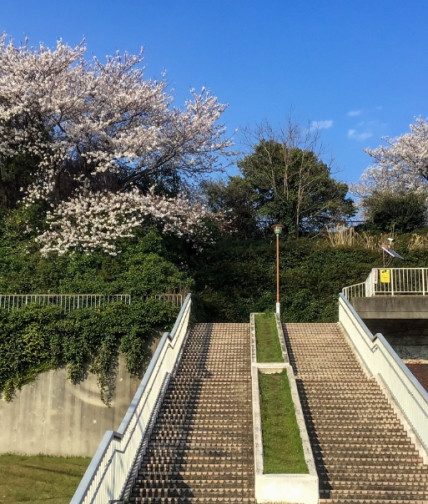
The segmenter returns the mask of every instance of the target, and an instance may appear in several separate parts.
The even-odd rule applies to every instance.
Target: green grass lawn
[[[276,362],[283,362],[283,359],[277,331],[276,323],[274,314],[268,313],[255,315],[256,337],[257,355],[257,362],[261,363]]]
[[[262,429],[264,464],[264,474],[281,474],[286,473],[290,474],[309,473],[304,457],[300,434],[295,415],[294,405],[292,399],[286,371],[275,374],[265,374],[259,373],[260,401]]]
[[[55,504],[69,504],[72,497],[91,459],[82,457],[72,457],[68,458],[62,457],[38,456],[0,455],[0,504],[34,503]]]

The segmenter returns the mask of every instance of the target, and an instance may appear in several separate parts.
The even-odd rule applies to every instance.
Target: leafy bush
[[[89,372],[97,374],[102,399],[106,404],[110,403],[114,390],[119,350],[125,353],[128,370],[133,374],[140,375],[148,355],[148,345],[154,332],[171,324],[177,314],[177,308],[168,303],[150,299],[151,300],[134,302],[130,305],[119,303],[113,303],[103,308],[74,310],[65,315],[58,306],[41,306],[30,304],[10,313],[0,309],[0,390],[7,401],[12,399],[15,390],[34,377],[38,372],[63,366],[67,367],[69,379],[77,384]]]
[[[367,214],[369,224],[366,226],[370,229],[393,232],[410,232],[424,226],[426,222],[426,204],[424,196],[411,192],[407,193],[385,192],[374,191],[371,195],[363,200],[363,205]]]
[[[375,245],[380,237],[363,233],[358,241],[352,246],[331,244],[328,237],[320,236],[295,239],[283,235],[280,240],[280,287],[282,320],[290,322],[336,322],[338,297],[343,287],[364,281],[373,267],[382,267],[382,253]],[[194,272],[195,290],[199,299],[199,312],[201,319],[211,322],[247,322],[250,312],[262,312],[269,308],[274,310],[276,287],[276,250],[275,239],[272,232],[272,239],[255,240],[228,239],[207,250],[199,257],[193,259],[191,268]],[[394,267],[415,267],[426,266],[427,258],[427,248],[414,248],[414,235],[400,235],[395,241],[395,248],[405,259],[405,263],[396,263]]]
[[[181,289],[188,290],[193,283],[188,274],[182,271],[180,258],[174,257],[169,253],[162,237],[154,229],[141,232],[133,239],[129,239],[122,244],[122,253],[114,257],[101,252],[95,252],[91,254],[71,253],[67,256],[43,258],[36,250],[32,250],[29,240],[20,242],[18,238],[14,239],[15,231],[3,228],[3,234],[0,227],[0,293],[97,293],[104,294],[127,293],[135,296],[148,295]]]

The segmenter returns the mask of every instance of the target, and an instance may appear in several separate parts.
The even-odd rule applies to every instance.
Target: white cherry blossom
[[[166,166],[185,179],[194,178],[221,168],[220,158],[228,154],[231,143],[224,136],[224,127],[217,123],[226,107],[205,89],[198,94],[194,90],[183,108],[174,107],[172,96],[168,93],[166,79],[157,81],[144,78],[143,55],[116,54],[104,63],[95,58],[91,62],[85,59],[86,48],[84,42],[73,48],[58,40],[55,50],[46,47],[32,48],[27,42],[17,47],[3,35],[0,39],[0,164],[14,156],[26,154],[37,158],[37,168],[31,184],[23,189],[23,201],[30,205],[37,200],[46,200],[53,210],[48,219],[49,229],[38,237],[43,253],[54,252],[61,254],[74,247],[89,251],[98,248],[115,254],[115,240],[131,235],[133,229],[149,219],[161,222],[165,231],[191,236],[208,214],[199,206],[193,206],[182,196],[174,200],[156,196],[154,191],[141,190],[150,173],[160,174]]]
[[[410,125],[410,132],[393,139],[385,138],[386,146],[380,146],[375,149],[366,149],[367,153],[375,160],[375,164],[365,170],[359,182],[352,187],[352,191],[363,198],[369,196],[374,190],[391,192],[395,191],[404,192],[414,191],[418,193],[426,194],[428,186],[428,121],[418,117],[415,123]]]

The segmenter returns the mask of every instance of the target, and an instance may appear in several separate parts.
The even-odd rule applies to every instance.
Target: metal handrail
[[[189,294],[186,298],[171,333],[164,333],[147,370],[118,430],[114,431],[107,431],[71,501],[70,504],[103,504],[120,500],[126,488],[127,481],[131,477],[134,464],[142,445],[150,432],[150,427],[165,388],[174,367],[179,357],[189,323],[191,308],[191,295]]]
[[[399,295],[428,295],[428,268],[373,268],[370,273],[365,282],[345,287],[341,290],[343,294],[349,301],[354,297],[370,297],[378,295],[386,295],[390,296]]]

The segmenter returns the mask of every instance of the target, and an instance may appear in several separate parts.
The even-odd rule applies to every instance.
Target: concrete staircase
[[[415,447],[411,442],[383,392],[375,380],[367,378],[337,324],[290,324],[284,324],[286,343],[295,375],[320,480],[320,503],[343,504],[407,504],[428,504],[428,466],[424,464]]]
[[[230,503],[254,504],[253,444],[251,400],[250,324],[198,324],[192,329],[184,348],[182,358],[170,382],[131,494],[130,502],[151,504]]]

